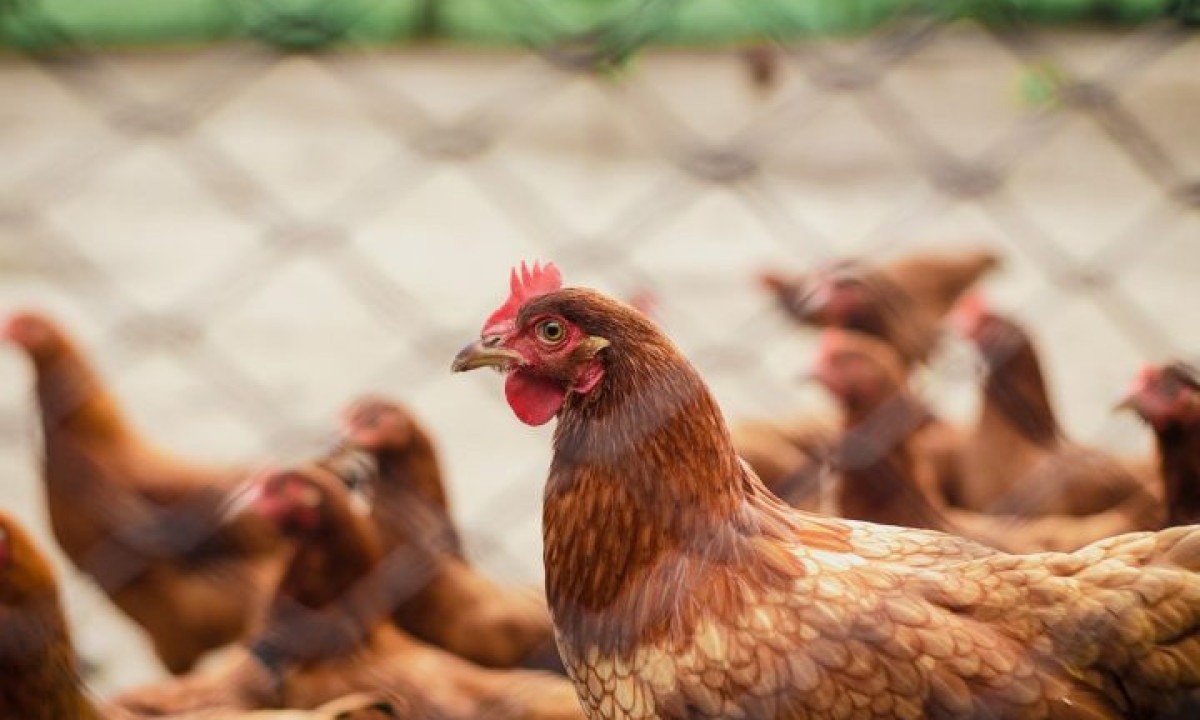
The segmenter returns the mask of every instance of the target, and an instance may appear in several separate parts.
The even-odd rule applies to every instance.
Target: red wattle
[[[542,379],[516,368],[508,373],[505,384],[505,393],[507,401],[519,420],[531,426],[540,426],[552,420],[565,402],[566,390],[556,383]]]

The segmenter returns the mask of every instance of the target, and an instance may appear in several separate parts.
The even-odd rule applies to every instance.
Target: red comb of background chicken
[[[981,292],[971,292],[965,296],[958,302],[949,316],[949,320],[953,327],[964,335],[972,335],[976,330],[985,316],[989,313],[988,304]]]
[[[21,311],[14,313],[0,323],[0,338],[16,344],[30,350],[34,350],[52,336],[49,321],[33,312]]]
[[[1158,372],[1158,368],[1150,362],[1144,362],[1139,368],[1136,374],[1130,382],[1126,395],[1129,396],[1142,392],[1147,389]]]
[[[513,268],[510,275],[510,295],[503,305],[491,314],[485,323],[481,334],[485,336],[505,332],[515,319],[520,308],[527,300],[561,289],[562,285],[561,273],[553,263],[542,265],[535,262],[530,269],[523,261],[519,269]]]

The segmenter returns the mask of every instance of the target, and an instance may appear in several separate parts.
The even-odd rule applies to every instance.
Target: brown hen
[[[762,280],[788,315],[801,324],[842,327],[879,337],[897,348],[907,365],[927,360],[940,338],[940,322],[961,295],[998,264],[998,257],[989,250],[956,252],[928,252],[911,254],[882,265],[874,265],[862,260],[843,259],[801,275],[788,277],[774,272],[763,273]]]
[[[1146,366],[1141,370],[1123,404],[1134,409],[1154,429],[1168,525],[1194,524],[1200,522],[1200,371],[1180,361],[1160,366]]]
[[[825,331],[815,375],[839,399],[846,419],[832,459],[838,470],[827,514],[858,520],[936,530],[966,537],[994,548],[1018,553],[1073,550],[1091,542],[1130,530],[1128,515],[1114,511],[1086,517],[1050,515],[1033,518],[978,513],[949,505],[946,498],[955,496],[959,473],[961,442],[957,429],[937,418],[908,386],[903,364],[895,350],[876,338],[849,331]]]
[[[695,369],[662,332],[629,307],[588,289],[563,289],[556,269],[536,267],[514,274],[510,299],[486,321],[480,339],[463,349],[452,364],[457,372],[491,365],[506,372],[505,396],[519,420],[537,425],[558,417],[544,507],[546,583],[560,648],[589,718],[1062,718],[1179,717],[1189,692],[1200,684],[1200,527],[1121,536],[1070,554],[1011,556],[941,533],[828,518],[791,509],[773,497],[734,453],[722,413]]]
[[[264,632],[249,651],[262,666],[271,669],[276,679],[276,703],[283,706],[307,708],[351,692],[380,692],[402,710],[404,717],[449,719],[483,717],[540,720],[579,718],[583,715],[568,683],[556,675],[526,670],[501,670],[482,668],[409,636],[388,621],[391,605],[391,584],[409,556],[385,557],[382,539],[365,502],[356,501],[345,480],[322,464],[265,476],[259,482],[247,511],[271,520],[296,543],[296,551],[274,598]]]
[[[379,397],[358,400],[342,414],[342,441],[350,457],[342,478],[353,476],[353,454],[362,451],[372,454],[379,467],[379,480],[372,513],[381,534],[385,554],[407,554],[403,572],[393,576],[393,618],[400,627],[419,638],[482,665],[492,667],[520,666],[563,672],[544,598],[538,590],[502,587],[473,567],[464,557],[461,540],[450,514],[438,459],[429,435],[405,408]],[[336,470],[340,453],[336,453],[321,463]]]
[[[908,385],[907,371],[898,353],[882,340],[856,332],[828,330],[823,333],[814,375],[840,403],[844,419],[835,457],[840,476],[836,506],[839,517],[946,531],[953,530],[941,511],[947,497],[955,494],[959,473],[960,436],[952,426],[938,419]]]
[[[940,336],[939,322],[960,295],[999,262],[994,254],[983,250],[958,253],[917,253],[878,267],[858,260],[842,260],[798,276],[786,276],[770,271],[761,277],[788,315],[801,324],[843,327],[880,338],[898,349],[905,364],[909,366],[930,356]],[[732,428],[735,447],[768,487],[795,507],[808,510],[819,510],[823,459],[831,450],[835,434],[826,420],[816,417],[739,421]]]
[[[195,712],[172,714],[158,712],[143,714],[114,706],[102,706],[94,702],[82,684],[70,635],[61,607],[56,580],[48,562],[24,528],[8,513],[0,510],[0,678],[0,718],[7,720],[135,720],[152,717],[186,720],[377,720],[399,716],[389,702],[378,697],[362,696],[341,698],[311,713],[244,712],[211,706],[195,706]]]
[[[1136,476],[1125,462],[1102,451],[1069,441],[1052,406],[1038,354],[1027,332],[1016,322],[988,310],[977,294],[964,301],[954,317],[957,325],[975,345],[986,368],[981,412],[964,450],[964,477],[959,502],[963,507],[980,512],[1022,516],[1054,514],[1089,515],[1126,505],[1150,512],[1133,512],[1128,530],[1153,528],[1156,503],[1149,493],[1148,484]]]
[[[51,524],[56,539],[74,565],[98,584],[120,609],[146,630],[161,661],[173,674],[187,671],[203,653],[236,641],[249,630],[282,566],[284,546],[270,527],[251,517],[232,525],[221,525],[220,517],[229,493],[246,477],[242,468],[213,468],[180,458],[159,449],[129,424],[117,402],[73,341],[52,320],[32,312],[10,316],[0,335],[25,350],[34,367],[43,438],[43,476]]]

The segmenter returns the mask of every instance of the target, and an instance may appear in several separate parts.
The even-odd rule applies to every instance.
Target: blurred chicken
[[[761,277],[788,314],[801,324],[843,327],[880,338],[897,348],[906,366],[928,358],[939,338],[939,322],[957,298],[999,262],[995,254],[981,250],[957,253],[928,253],[911,255],[878,267],[857,260],[843,260],[797,276],[785,276],[771,271]],[[836,435],[830,422],[822,417],[803,417],[780,420],[741,420],[732,426],[735,447],[770,489],[798,509],[818,510],[821,468]],[[943,466],[938,471],[947,476],[953,469]]]
[[[1168,525],[1200,523],[1200,371],[1179,361],[1161,366],[1146,366],[1139,373],[1123,404],[1134,409],[1154,429]]]
[[[352,454],[363,450],[373,455],[379,466],[380,481],[373,502],[373,515],[381,534],[385,554],[404,554],[404,573],[393,576],[393,618],[399,626],[417,637],[489,668],[520,666],[563,672],[544,598],[539,591],[501,587],[471,566],[463,556],[461,540],[450,515],[439,464],[430,436],[403,407],[375,397],[362,399],[343,412],[342,431],[344,447]],[[337,472],[340,455],[336,453],[321,464]],[[340,476],[352,476],[350,466]]]
[[[1051,515],[1034,518],[984,514],[947,505],[946,498],[956,494],[952,485],[958,482],[961,442],[957,429],[937,418],[907,385],[904,365],[895,350],[880,340],[854,332],[828,330],[824,333],[814,375],[838,398],[845,415],[845,426],[834,457],[837,472],[834,499],[824,512],[851,519],[937,530],[965,537],[1003,551],[1023,553],[1073,550],[1091,542],[1135,529],[1126,514],[1116,511],[1086,517]]]
[[[836,444],[835,461],[838,477],[835,507],[838,517],[945,531],[952,529],[939,510],[945,495],[936,469],[941,461],[933,452],[942,452],[946,436],[954,436],[953,428],[937,419],[908,386],[906,369],[896,351],[880,339],[851,331],[828,330],[823,333],[813,374],[838,401],[843,411],[843,431]]]
[[[963,300],[953,320],[976,347],[986,368],[981,412],[964,450],[964,480],[958,501],[965,508],[986,513],[1023,516],[1054,514],[1088,515],[1105,511],[1126,503],[1153,508],[1155,504],[1144,500],[1151,490],[1122,461],[1103,452],[1071,442],[1063,432],[1050,401],[1038,355],[1028,334],[1016,322],[989,311],[978,294]],[[1142,529],[1155,526],[1153,518],[1134,518]]]
[[[249,516],[230,526],[219,521],[228,495],[245,477],[245,469],[208,467],[176,457],[154,446],[127,421],[117,402],[72,340],[51,320],[34,312],[12,315],[0,329],[0,336],[24,350],[33,363],[42,424],[44,485],[53,533],[67,556],[78,569],[93,579],[118,607],[146,630],[162,663],[174,674],[187,671],[203,653],[236,641],[250,629],[283,565],[283,545],[271,526]]]
[[[23,527],[8,513],[0,511],[0,678],[0,717],[13,720],[94,720],[102,717],[83,689],[69,632],[61,609],[56,580],[47,560],[39,551]]]
[[[998,264],[998,257],[989,250],[912,254],[882,265],[851,259],[841,260],[797,276],[785,276],[775,272],[762,273],[761,280],[775,295],[782,308],[797,322],[808,325],[843,327],[879,337],[898,349],[907,365],[928,359],[940,337],[940,322],[961,295]]]
[[[364,503],[355,501],[344,480],[319,464],[263,477],[247,510],[274,523],[297,544],[297,551],[276,593],[265,631],[250,652],[276,675],[279,704],[290,707],[310,707],[342,694],[363,691],[383,693],[410,718],[526,718],[530,720],[583,717],[569,684],[555,675],[532,671],[486,669],[418,641],[389,623],[388,582],[397,569],[393,558],[384,558],[382,539]]]
[[[589,718],[1066,718],[1180,717],[1200,677],[1200,526],[1120,536],[1073,554],[1011,556],[941,533],[828,518],[788,508],[773,497],[734,452],[722,414],[696,370],[662,332],[632,308],[588,289],[563,289],[557,268],[535,266],[513,272],[509,299],[485,321],[480,338],[463,349],[451,365],[456,372],[491,366],[505,373],[505,398],[521,422],[537,426],[558,418],[544,502],[544,536],[547,591],[561,651]]]
[[[56,579],[47,561],[23,527],[8,513],[0,511],[0,683],[0,718],[7,720],[135,720],[146,717],[219,720],[377,720],[400,717],[390,703],[381,698],[363,695],[339,699],[313,712],[295,713],[270,711],[247,713],[208,707],[183,715],[142,715],[117,707],[103,707],[93,701],[82,684],[70,635],[61,607]]]

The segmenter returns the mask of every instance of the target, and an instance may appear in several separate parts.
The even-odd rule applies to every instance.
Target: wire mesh
[[[113,50],[102,31],[81,31],[56,3],[0,3],[5,38],[18,51],[0,61],[0,149],[0,304],[47,307],[76,333],[138,422],[166,445],[208,460],[280,462],[311,455],[328,443],[337,410],[363,391],[383,391],[413,407],[439,439],[455,510],[472,556],[496,577],[535,583],[540,575],[539,496],[548,456],[548,434],[514,424],[492,379],[449,377],[448,361],[502,297],[507,268],[521,258],[554,259],[570,281],[627,296],[650,288],[660,300],[660,321],[702,370],[731,418],[789,415],[826,401],[793,379],[811,352],[812,335],[794,329],[753,280],[767,266],[801,268],[840,256],[893,257],[918,247],[986,246],[1003,254],[1007,267],[987,284],[995,302],[1028,322],[1041,340],[1071,433],[1106,446],[1145,452],[1145,432],[1106,411],[1141,359],[1197,356],[1200,327],[1188,320],[1200,264],[1200,135],[1194,132],[1200,45],[1187,25],[1196,15],[1191,3],[1109,11],[1134,26],[1049,28],[999,2],[965,14],[879,4],[816,26],[869,31],[837,38],[803,35],[794,6],[738,4],[759,58],[737,48],[693,49],[643,47],[674,36],[682,21],[652,1],[583,21],[546,3],[501,3],[515,48],[382,47],[380,40],[440,34],[472,4],[391,6],[360,3],[324,18],[321,5],[259,3],[195,26],[186,39],[234,38],[234,42],[152,52]],[[9,352],[0,428],[1,504],[41,518],[36,427],[24,365]],[[100,689],[122,686],[154,675],[152,662],[118,663],[134,636],[85,583],[72,578],[69,604]],[[976,391],[960,350],[950,349],[928,371],[928,392],[948,415],[969,420]],[[751,60],[767,69],[758,83]]]

